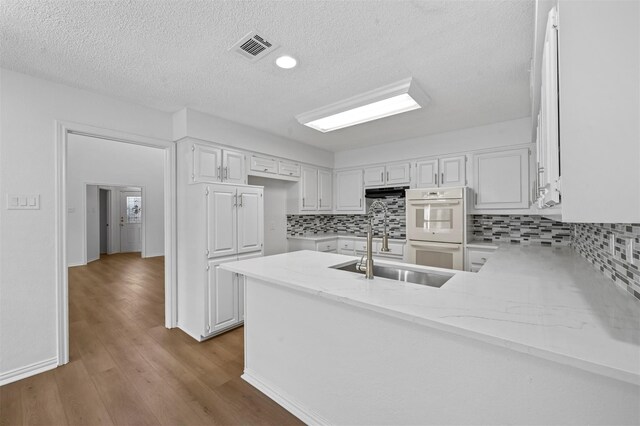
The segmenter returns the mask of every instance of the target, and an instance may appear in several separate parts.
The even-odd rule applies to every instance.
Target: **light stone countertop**
[[[287,239],[304,240],[319,242],[337,238],[341,237],[343,238],[366,239],[366,235],[360,236],[352,234],[326,233],[320,233],[316,234],[312,233],[306,233],[302,235],[287,235]],[[392,238],[390,236],[389,241],[400,242],[406,242],[406,239]],[[375,236],[373,240],[380,240],[382,236]]]
[[[538,246],[501,245],[478,273],[455,271],[455,275],[441,289],[379,278],[367,281],[362,275],[333,269],[329,266],[353,261],[355,257],[312,251],[301,251],[223,264],[223,269],[333,300],[515,350],[640,386],[640,302],[604,277],[569,247],[555,248]],[[411,268],[439,270],[410,264]],[[376,261],[382,264],[398,264],[390,261]]]

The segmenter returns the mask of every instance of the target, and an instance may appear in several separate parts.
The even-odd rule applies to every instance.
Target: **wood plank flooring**
[[[0,426],[17,425],[237,425],[274,425],[301,424],[299,420],[240,378],[243,368],[243,329],[237,329],[202,343],[197,342],[178,329],[168,330],[164,327],[164,266],[162,257],[143,259],[137,253],[104,256],[88,265],[69,269],[70,363],[51,371],[0,387]]]

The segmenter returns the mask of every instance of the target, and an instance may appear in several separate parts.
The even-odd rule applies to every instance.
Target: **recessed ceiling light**
[[[431,99],[414,84],[411,77],[398,82],[352,97],[321,108],[298,115],[296,119],[302,124],[324,133],[409,111],[425,107]]]
[[[278,57],[275,62],[278,67],[285,69],[289,69],[293,68],[297,65],[297,61],[296,59],[292,57],[287,55],[285,55]]]

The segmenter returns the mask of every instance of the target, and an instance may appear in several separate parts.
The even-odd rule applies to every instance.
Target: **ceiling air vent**
[[[234,51],[250,61],[254,62],[269,54],[273,50],[278,46],[271,42],[270,42],[264,37],[260,35],[258,31],[252,31],[243,37],[228,50],[230,51]]]

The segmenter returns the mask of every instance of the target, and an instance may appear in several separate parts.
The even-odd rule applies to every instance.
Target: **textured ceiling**
[[[534,0],[480,1],[169,1],[81,1],[1,0],[0,5],[0,63],[3,67],[76,87],[91,90],[171,112],[188,107],[334,151],[502,121],[530,115],[528,64],[533,45]],[[411,75],[432,99],[429,107],[374,122],[323,134],[296,123],[294,115],[391,83]],[[255,64],[226,49],[255,27],[281,47]],[[291,70],[279,70],[273,62],[280,52],[297,57],[299,66]]]

